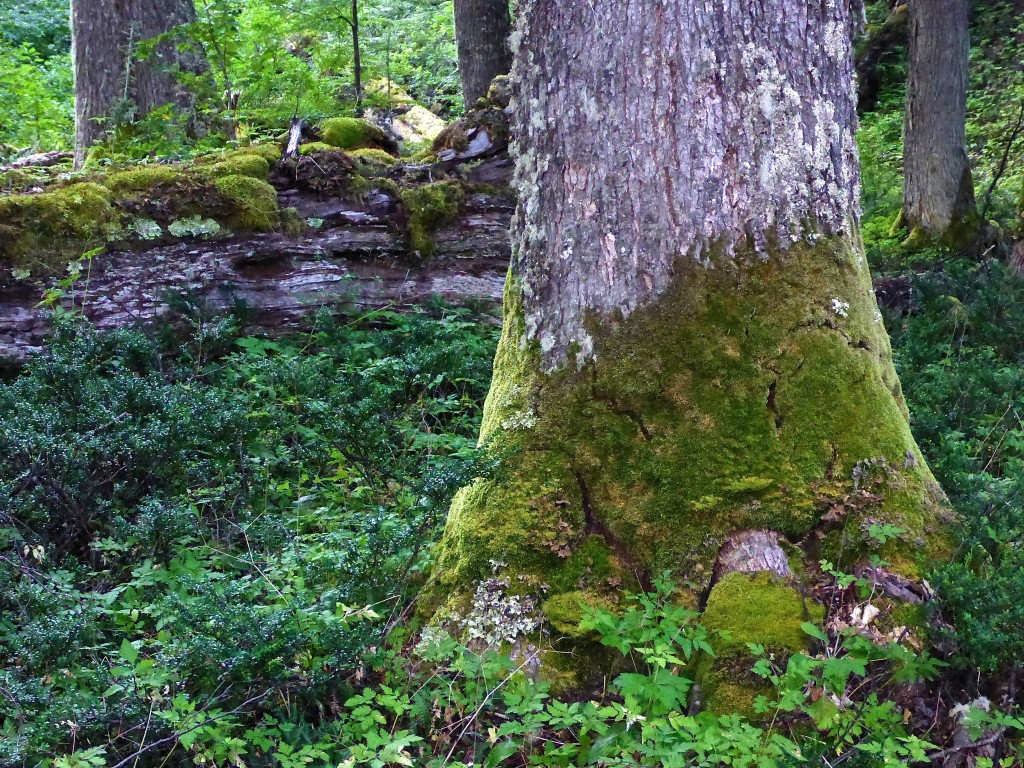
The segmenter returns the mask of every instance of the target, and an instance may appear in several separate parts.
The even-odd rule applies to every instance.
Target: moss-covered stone
[[[539,344],[526,338],[520,287],[513,277],[507,287],[505,324],[483,419],[481,441],[504,458],[502,474],[460,491],[452,506],[438,560],[439,591],[455,596],[486,575],[491,558],[508,563],[510,571],[550,583],[548,598],[581,589],[599,592],[637,583],[630,575],[671,571],[678,583],[708,584],[720,547],[732,531],[771,529],[813,551],[820,531],[841,528],[852,556],[878,550],[866,534],[871,523],[894,524],[906,532],[881,553],[914,560],[941,553],[948,540],[944,499],[914,442],[862,250],[847,239],[826,238],[762,258],[754,255],[712,259],[709,267],[681,263],[674,284],[654,303],[627,318],[590,319],[595,352],[591,362],[542,373]],[[882,494],[864,496],[856,485],[865,463],[884,459],[891,471]],[[597,539],[603,546],[605,577],[579,569],[578,553]],[[553,538],[569,539],[568,552],[550,547]]]
[[[194,161],[195,166],[215,164],[232,160],[239,157],[256,156],[263,158],[271,166],[280,160],[284,154],[277,144],[269,143],[267,144],[255,144],[231,150],[214,152],[196,157]]]
[[[108,174],[100,179],[101,183],[114,193],[120,195],[139,192],[147,192],[160,185],[167,184],[172,184],[180,180],[182,173],[180,168],[167,165],[153,165]]]
[[[359,160],[367,160],[390,166],[397,164],[397,158],[396,158],[384,150],[376,148],[365,148],[352,151],[351,155]]]
[[[309,142],[299,146],[298,153],[301,156],[306,156],[320,152],[327,152],[334,149],[333,145],[323,142]]]
[[[322,122],[319,127],[320,135],[323,142],[337,148],[348,150],[363,148],[385,147],[391,144],[382,129],[365,119],[341,117],[328,119]]]
[[[804,622],[821,623],[825,610],[812,600],[806,600],[792,587],[771,573],[763,572],[754,574],[728,573],[712,589],[702,619],[703,624],[712,632],[715,657],[703,656],[698,663],[696,676],[704,695],[705,708],[717,714],[738,713],[755,719],[754,702],[758,695],[771,695],[770,686],[751,672],[754,659],[747,644],[761,646],[782,665],[790,655],[809,650],[810,636],[801,628]]]
[[[57,270],[66,262],[103,243],[109,228],[115,221],[112,192],[97,183],[85,182],[43,193],[0,197],[0,259],[11,265],[32,269]]]
[[[235,175],[216,179],[214,186],[229,207],[228,223],[233,229],[245,231],[270,231],[277,228],[280,223],[280,219],[277,195],[276,191],[266,182],[246,176]]]
[[[408,229],[411,249],[424,257],[428,257],[433,254],[435,247],[433,234],[441,226],[453,220],[458,214],[465,199],[465,193],[461,184],[453,179],[401,190],[401,199],[409,213]]]
[[[234,155],[216,163],[200,166],[196,169],[199,174],[207,178],[220,178],[228,176],[245,176],[264,181],[268,180],[270,169],[270,164],[262,155],[251,153]]]

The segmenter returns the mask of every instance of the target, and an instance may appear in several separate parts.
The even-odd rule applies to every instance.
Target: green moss
[[[747,644],[759,645],[782,662],[790,655],[808,650],[810,637],[800,627],[805,620],[820,624],[824,615],[823,607],[811,601],[805,601],[796,590],[769,572],[752,574],[732,573],[725,575],[712,589],[701,621],[714,635],[715,658],[703,657],[697,666],[697,681],[704,691],[706,708],[718,715],[735,712],[754,718],[754,701],[757,696],[769,693],[769,687],[749,671],[754,662]]]
[[[388,166],[394,166],[398,162],[396,158],[384,150],[376,148],[366,148],[355,150],[351,152],[352,156],[360,160],[366,160],[381,164]]]
[[[271,231],[281,224],[276,190],[267,183],[247,176],[227,176],[216,180],[214,184],[217,191],[229,208],[228,225],[237,231]]]
[[[116,221],[110,191],[96,183],[84,182],[44,193],[25,195],[16,195],[0,198],[0,259],[14,266],[41,267],[50,270],[59,269],[64,263],[105,242],[107,231]]]
[[[257,144],[232,150],[215,152],[196,157],[193,162],[194,166],[210,165],[232,160],[241,157],[248,157],[255,156],[260,157],[266,161],[268,165],[272,166],[282,158],[283,153],[279,146],[272,144]]]
[[[437,228],[451,221],[457,216],[466,196],[461,183],[451,180],[439,182],[402,190],[401,199],[409,213],[408,233],[412,250],[425,257],[432,255],[435,248],[433,235]]]
[[[546,600],[541,607],[541,611],[553,632],[568,638],[579,638],[590,637],[592,633],[580,628],[580,623],[591,609],[613,610],[614,604],[606,597],[592,591],[577,590],[560,594]]]
[[[322,122],[319,127],[321,137],[323,142],[337,148],[348,150],[364,148],[385,146],[389,143],[383,130],[368,121],[356,118],[332,118]]]
[[[507,561],[511,574],[525,574],[553,585],[547,598],[582,589],[601,590],[602,577],[580,574],[575,554],[596,539],[604,542],[608,589],[626,574],[656,574],[667,568],[678,582],[708,583],[719,549],[732,531],[765,528],[809,543],[838,526],[845,534],[849,554],[876,552],[865,533],[870,522],[897,525],[906,533],[886,546],[912,560],[934,556],[949,519],[943,497],[914,442],[885,331],[875,305],[868,268],[858,247],[842,239],[822,239],[816,246],[798,245],[769,259],[715,258],[712,268],[680,265],[675,283],[653,304],[622,320],[589,323],[596,356],[579,370],[573,365],[542,374],[538,343],[526,340],[520,285],[511,278],[506,289],[505,320],[480,437],[503,462],[503,474],[464,489],[453,503],[438,559],[439,590],[452,596],[486,576],[490,559]],[[854,470],[884,458],[892,470],[876,499],[866,502],[854,490]],[[568,530],[569,557],[552,554],[550,541]],[[839,505],[839,521],[822,519]]]
[[[298,150],[299,156],[306,156],[314,153],[331,151],[335,148],[331,145],[323,142],[310,142],[299,146]]]
[[[769,572],[754,573],[728,573],[713,587],[701,622],[715,633],[730,633],[728,638],[721,636],[714,644],[717,655],[724,656],[738,652],[747,653],[747,643],[762,645],[768,650],[783,653],[796,653],[807,649],[808,637],[800,625],[805,621],[821,622],[824,614],[822,607],[811,601],[805,602],[797,591]]]
[[[163,184],[173,184],[181,179],[182,173],[180,168],[162,165],[156,165],[113,173],[102,178],[102,184],[116,194],[121,195],[138,192],[145,192]]]
[[[206,178],[220,178],[228,176],[245,176],[265,181],[269,178],[270,164],[262,155],[254,154],[237,154],[216,163],[196,167],[197,173]]]

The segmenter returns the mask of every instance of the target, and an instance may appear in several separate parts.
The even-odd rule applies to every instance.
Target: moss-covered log
[[[325,145],[282,163],[276,147],[254,147],[200,158],[190,164],[141,166],[89,172],[69,180],[58,175],[0,176],[19,193],[0,197],[0,361],[19,361],[42,344],[49,325],[49,310],[38,305],[44,291],[68,275],[68,265],[96,248],[75,291],[67,291],[62,303],[77,306],[102,328],[111,328],[149,320],[166,313],[172,296],[185,294],[218,310],[247,304],[251,331],[277,334],[296,330],[321,307],[359,312],[382,307],[417,308],[438,297],[452,304],[498,309],[509,258],[508,228],[513,201],[507,185],[487,186],[473,181],[478,173],[491,173],[487,164],[475,168],[405,165],[378,148],[344,152]]]
[[[615,603],[623,589],[643,587],[663,570],[696,587],[687,599],[708,606],[708,621],[784,653],[802,647],[801,620],[821,616],[819,607],[802,607],[801,584],[820,556],[851,566],[875,552],[912,577],[922,559],[941,557],[947,548],[943,496],[915,445],[858,233],[854,93],[847,5],[789,0],[662,4],[656,8],[533,0],[522,7],[521,46],[514,71],[519,207],[513,229],[514,256],[505,296],[505,321],[480,438],[501,461],[499,473],[462,490],[452,506],[439,556],[434,619],[455,628],[473,625],[475,590],[498,569],[507,593],[530,593],[542,630],[533,640],[561,652],[546,656],[546,674],[564,684],[585,684],[597,658],[571,627],[584,606]],[[792,565],[763,577],[718,565],[724,547],[747,530],[781,542]],[[730,671],[739,663],[731,652],[702,673],[724,708],[743,709]],[[902,531],[881,547],[868,533],[880,523]]]

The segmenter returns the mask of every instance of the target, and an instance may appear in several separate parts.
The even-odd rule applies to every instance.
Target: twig
[[[112,768],[123,768],[130,762],[137,761],[138,757],[147,752],[158,747],[171,742],[177,743],[184,736],[213,722],[243,710],[246,706],[262,699],[271,694],[275,690],[271,688],[258,695],[250,698],[232,710],[212,716],[184,731],[158,740],[147,746],[143,747],[111,767]]]
[[[957,753],[992,745],[992,744],[1001,739],[1006,729],[1005,727],[1000,727],[996,732],[989,736],[978,741],[963,745],[950,747],[927,755],[927,757],[930,761],[935,762]]]
[[[981,211],[981,216],[984,220],[989,207],[992,194],[998,182],[1005,171],[1011,149],[1021,131],[1024,126],[1024,99],[1021,103],[1020,112],[1013,130],[1005,147],[1000,163],[986,192],[983,205]]]

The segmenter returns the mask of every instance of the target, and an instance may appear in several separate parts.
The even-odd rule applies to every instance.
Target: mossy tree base
[[[456,601],[501,561],[518,590],[540,590],[559,615],[548,618],[557,633],[566,633],[562,594],[588,594],[590,601],[615,599],[622,589],[644,585],[652,575],[668,569],[677,581],[707,588],[722,543],[736,530],[767,529],[783,535],[812,563],[822,554],[851,563],[876,549],[866,531],[874,523],[896,526],[904,532],[879,552],[912,572],[914,559],[941,552],[946,545],[943,498],[914,441],[860,245],[838,236],[762,256],[716,258],[707,267],[681,266],[673,285],[657,301],[626,318],[588,321],[595,345],[592,361],[543,373],[539,346],[526,341],[519,282],[511,276],[506,293],[506,319],[480,439],[504,460],[501,474],[463,489],[452,506],[438,562],[439,590]]]

